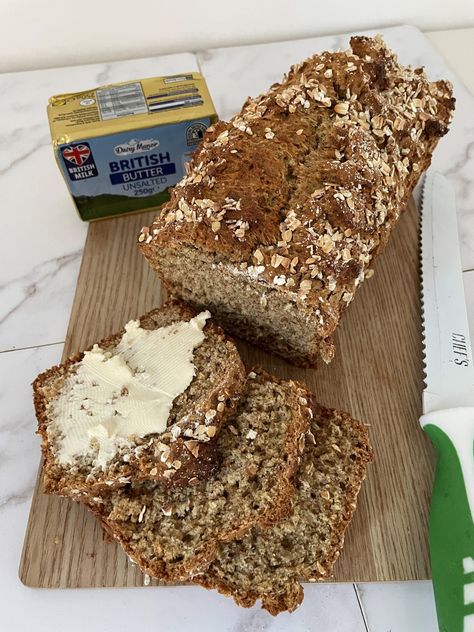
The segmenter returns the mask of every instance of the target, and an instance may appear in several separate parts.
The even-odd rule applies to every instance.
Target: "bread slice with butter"
[[[148,575],[167,581],[187,581],[194,574],[205,570],[214,558],[219,544],[243,536],[254,526],[268,528],[289,514],[295,489],[294,479],[300,460],[310,419],[309,394],[304,386],[295,382],[279,380],[261,371],[250,373],[245,390],[230,421],[222,430],[216,442],[221,458],[221,467],[205,481],[185,487],[165,487],[160,483],[132,483],[97,500],[90,507],[108,533],[116,539],[134,562]]]
[[[255,527],[243,540],[220,544],[214,560],[206,572],[195,577],[192,581],[208,588],[215,588],[221,593],[232,596],[239,605],[250,607],[260,598],[264,608],[274,615],[286,610],[292,611],[299,606],[303,598],[302,582],[327,580],[331,577],[334,564],[339,556],[344,542],[344,535],[356,508],[357,497],[369,463],[373,456],[366,426],[346,413],[324,408],[313,402],[313,417],[297,477],[293,514],[266,532]]]
[[[225,420],[234,409],[245,382],[245,370],[235,345],[220,328],[209,321],[209,312],[197,313],[183,303],[171,302],[127,324],[123,330],[38,376],[32,385],[39,432],[42,438],[44,485],[47,492],[87,500],[101,492],[110,491],[133,480],[160,480],[168,484],[184,484],[207,477],[216,466],[215,440]]]

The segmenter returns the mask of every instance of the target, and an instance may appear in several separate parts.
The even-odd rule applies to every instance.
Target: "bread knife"
[[[436,451],[436,469],[431,502],[429,532],[432,575],[438,621],[440,632],[474,632],[474,372],[465,301],[458,236],[455,193],[449,181],[439,173],[428,173],[424,182],[422,202],[421,225],[422,307],[425,374],[425,389],[423,395],[423,414],[420,420],[421,426],[431,439]]]

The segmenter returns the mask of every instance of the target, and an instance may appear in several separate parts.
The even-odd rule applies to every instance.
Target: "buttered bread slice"
[[[46,491],[79,499],[87,499],[98,493],[111,490],[134,480],[160,480],[168,484],[185,484],[191,479],[206,478],[216,465],[214,441],[225,419],[233,411],[245,381],[245,371],[234,343],[210,319],[210,312],[197,313],[183,303],[171,302],[127,324],[122,331],[94,345],[90,349],[39,375],[33,383],[35,408],[42,442],[44,482]]]

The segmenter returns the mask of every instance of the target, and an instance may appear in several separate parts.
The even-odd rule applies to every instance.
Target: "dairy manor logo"
[[[117,155],[133,155],[139,153],[144,153],[152,150],[156,148],[160,145],[160,141],[157,139],[150,138],[152,139],[132,139],[126,143],[120,144],[114,147],[114,153]]]

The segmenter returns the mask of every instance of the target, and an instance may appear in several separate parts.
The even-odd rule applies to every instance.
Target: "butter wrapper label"
[[[186,162],[190,160],[193,150],[212,120],[207,118],[199,120],[154,127],[131,133],[125,132],[58,146],[59,164],[81,217],[88,220],[155,207],[161,204],[169,198],[169,189],[184,176]]]
[[[207,128],[218,119],[203,77],[198,73],[187,73],[168,77],[159,77],[101,87],[91,91],[51,97],[48,107],[48,115],[57,162],[82,219],[90,220],[157,207],[169,198],[169,190],[183,177],[186,163],[201,140]]]

